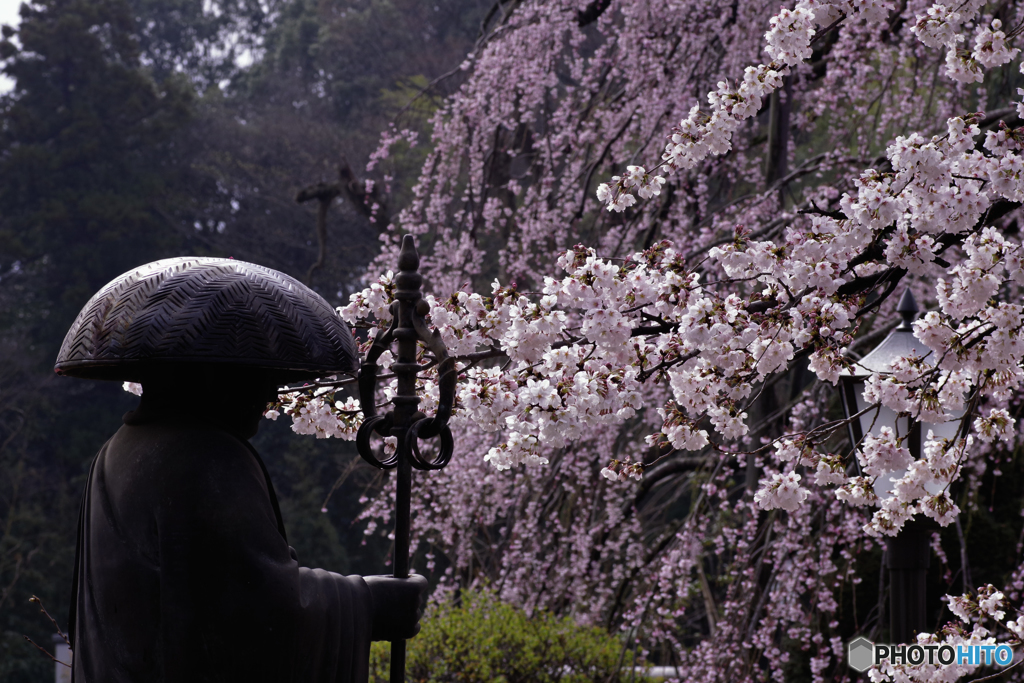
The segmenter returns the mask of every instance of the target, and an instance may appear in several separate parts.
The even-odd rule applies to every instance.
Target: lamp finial
[[[901,314],[903,320],[898,329],[911,329],[911,325],[919,311],[918,306],[910,288],[908,286],[905,290],[897,306],[896,311]]]

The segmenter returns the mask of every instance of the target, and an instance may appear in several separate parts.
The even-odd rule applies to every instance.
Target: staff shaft
[[[406,236],[399,259],[399,274],[396,280],[399,322],[394,333],[397,342],[397,357],[392,369],[397,379],[396,394],[393,398],[394,412],[392,435],[397,437],[397,467],[395,540],[393,563],[393,575],[397,578],[409,578],[410,523],[412,469],[409,457],[408,431],[413,422],[423,415],[416,413],[419,400],[416,390],[416,380],[419,367],[417,360],[417,345],[418,337],[413,321],[414,310],[421,297],[422,277],[416,271],[419,261],[411,236]],[[406,642],[392,640],[390,683],[405,683]]]

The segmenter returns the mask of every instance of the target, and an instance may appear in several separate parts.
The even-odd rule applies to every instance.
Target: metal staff
[[[413,236],[405,235],[399,257],[395,299],[391,306],[392,320],[389,328],[378,333],[360,369],[358,378],[359,394],[364,420],[357,433],[357,449],[362,458],[379,469],[397,469],[395,538],[393,575],[397,578],[409,578],[410,516],[412,469],[437,470],[447,465],[453,453],[453,437],[447,424],[454,405],[456,376],[454,359],[450,358],[439,332],[429,330],[425,319],[430,307],[421,297],[422,276],[418,273],[419,259]],[[439,402],[435,417],[429,418],[417,409],[420,399],[416,392],[416,382],[419,368],[417,352],[420,341],[432,353],[438,366]],[[391,368],[397,378],[397,391],[392,400],[393,408],[384,415],[376,415],[375,398],[379,356],[397,340],[397,357]],[[392,641],[390,683],[402,683],[405,679],[406,642]],[[382,460],[373,451],[369,442],[372,434],[397,437],[395,454]],[[420,455],[417,439],[441,437],[437,455],[429,461]]]

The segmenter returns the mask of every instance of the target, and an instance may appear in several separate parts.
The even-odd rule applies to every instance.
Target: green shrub
[[[599,628],[579,626],[571,617],[557,617],[548,612],[536,612],[529,616],[521,609],[499,601],[492,591],[462,591],[458,601],[434,606],[423,619],[421,633],[407,644],[407,680],[412,683],[581,683],[594,681],[611,682],[630,679],[632,656],[623,656],[624,641]],[[390,662],[390,643],[373,643],[370,660],[370,683],[387,683]],[[620,673],[620,662],[625,664],[626,676]]]

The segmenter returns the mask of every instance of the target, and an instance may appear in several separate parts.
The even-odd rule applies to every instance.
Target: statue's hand
[[[420,575],[413,575],[406,579],[398,579],[392,576],[367,576],[363,578],[370,590],[373,603],[373,623],[371,639],[375,641],[409,639],[419,632],[419,619],[422,614],[424,598],[428,585],[426,578]]]

